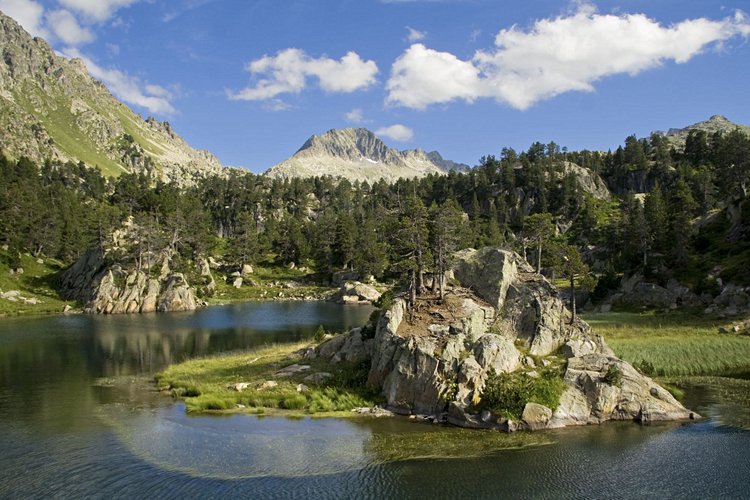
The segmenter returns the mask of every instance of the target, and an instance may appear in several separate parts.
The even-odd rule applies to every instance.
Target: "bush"
[[[380,297],[374,302],[374,306],[384,311],[390,308],[393,303],[394,299],[394,295],[393,291],[389,289],[382,293]]]
[[[537,379],[524,374],[505,373],[497,375],[493,370],[489,375],[482,394],[482,398],[477,409],[482,410],[487,410],[513,420],[520,419],[526,403],[533,402],[546,406],[554,411],[557,407],[561,396],[565,389],[565,384],[559,372],[554,370],[547,370],[542,372]]]
[[[615,365],[610,365],[606,373],[603,378],[604,382],[612,386],[622,387],[622,373],[620,369]]]
[[[382,311],[376,308],[371,314],[366,325],[362,327],[361,331],[361,335],[364,340],[371,339],[375,337],[377,327]]]
[[[646,360],[642,360],[634,364],[634,367],[642,374],[647,376],[651,376],[655,374],[655,369],[653,364]]]
[[[315,332],[313,338],[315,342],[319,344],[319,343],[323,342],[324,338],[327,333],[324,326],[320,325]]]

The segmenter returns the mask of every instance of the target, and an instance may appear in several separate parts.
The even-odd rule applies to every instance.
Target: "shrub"
[[[382,293],[380,297],[374,302],[374,306],[382,310],[388,310],[393,303],[394,299],[394,295],[393,291],[389,289]]]
[[[642,360],[634,364],[634,367],[642,374],[647,376],[651,376],[655,374],[655,369],[653,364],[646,360]]]
[[[319,326],[315,332],[313,338],[316,343],[320,343],[324,341],[325,336],[327,333],[324,326],[323,325],[319,325]]]
[[[603,378],[604,382],[612,386],[622,387],[622,373],[620,369],[615,365],[610,365],[606,373]]]
[[[520,419],[527,402],[534,402],[548,407],[553,410],[557,408],[561,396],[565,389],[565,384],[559,372],[554,370],[546,370],[536,379],[525,374],[509,373],[496,374],[493,370],[489,375],[482,394],[482,398],[477,409],[490,411],[510,419]]]

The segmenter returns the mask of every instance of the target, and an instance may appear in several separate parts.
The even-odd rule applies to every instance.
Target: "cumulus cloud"
[[[69,11],[60,9],[48,12],[45,17],[48,25],[56,37],[65,43],[73,46],[91,42],[96,37],[91,30],[80,25],[75,17]]]
[[[449,53],[432,50],[421,44],[414,44],[393,63],[391,76],[386,85],[388,103],[418,109],[425,109],[429,104],[443,103],[458,99],[462,99],[471,102],[482,94],[480,71],[471,61],[464,61]]]
[[[421,44],[412,45],[393,64],[390,78],[386,86],[388,92],[387,103],[418,109],[455,100],[473,101],[479,98],[492,98],[522,111],[537,102],[570,91],[593,91],[595,82],[610,75],[627,74],[632,76],[670,61],[684,63],[701,53],[733,38],[750,36],[750,19],[740,11],[733,16],[718,20],[702,18],[688,20],[669,26],[664,26],[642,14],[599,15],[593,6],[584,3],[572,14],[551,19],[538,20],[528,31],[515,26],[500,31],[496,36],[494,49],[477,51],[471,60],[463,60],[450,53],[432,50]]]
[[[423,31],[419,31],[407,26],[408,33],[407,40],[412,43],[420,41],[426,38],[427,33]]]
[[[266,56],[247,64],[246,69],[258,80],[255,86],[245,88],[235,93],[230,93],[229,98],[237,100],[262,100],[271,99],[281,94],[288,93],[297,94],[306,88],[309,78],[316,78],[320,87],[325,91],[347,93],[366,88],[374,84],[378,68],[374,61],[363,61],[356,52],[349,52],[338,61],[325,57],[313,58],[300,49],[290,48],[279,52],[274,56]]]
[[[389,126],[380,128],[374,132],[376,135],[392,139],[401,142],[407,142],[412,140],[414,136],[414,133],[412,129],[402,124],[396,124]]]
[[[355,108],[345,114],[345,119],[349,122],[355,124],[359,124],[364,123],[364,116],[362,108]]]
[[[58,0],[60,4],[83,15],[89,19],[98,22],[102,22],[111,18],[117,10],[131,5],[141,0]]]
[[[141,82],[138,78],[114,68],[103,68],[87,57],[81,54],[77,49],[72,48],[65,51],[67,57],[82,59],[86,65],[89,72],[93,77],[102,81],[116,97],[128,103],[141,107],[153,113],[170,115],[177,112],[171,103],[173,96],[171,92],[160,86]]]
[[[42,25],[44,10],[44,6],[33,0],[0,0],[0,10],[15,20],[28,32],[34,36],[48,36]]]

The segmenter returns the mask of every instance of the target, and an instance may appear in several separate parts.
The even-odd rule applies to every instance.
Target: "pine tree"
[[[525,244],[532,245],[536,250],[536,262],[537,273],[541,273],[542,254],[542,250],[545,245],[555,234],[555,227],[552,221],[552,215],[548,213],[539,213],[528,216],[524,220],[524,240]]]
[[[435,204],[430,207],[432,252],[436,270],[433,284],[437,287],[439,300],[443,301],[445,289],[445,275],[451,264],[451,255],[457,248],[461,235],[460,229],[463,223],[464,214],[455,200],[448,200],[442,207]]]

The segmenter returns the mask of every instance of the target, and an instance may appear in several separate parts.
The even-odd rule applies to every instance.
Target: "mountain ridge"
[[[678,148],[684,148],[687,137],[691,131],[697,130],[706,132],[710,136],[716,132],[727,132],[738,128],[750,134],[750,127],[730,121],[725,116],[717,114],[712,116],[708,119],[687,126],[682,128],[671,128],[666,132],[661,131],[657,132],[665,136],[670,142],[674,146]]]
[[[428,153],[421,149],[413,149],[400,151],[389,147],[373,132],[365,128],[346,128],[344,129],[331,129],[324,133],[311,136],[303,144],[290,158],[269,168],[263,175],[283,178],[306,177],[329,175],[344,177],[352,181],[377,181],[381,179],[392,182],[402,178],[423,177],[431,174],[446,175],[450,170],[463,171],[469,170],[469,166],[444,159],[436,150]]]
[[[115,176],[127,172],[142,172],[153,178],[181,184],[190,183],[193,178],[220,173],[223,167],[217,158],[208,151],[194,149],[172,129],[168,122],[160,122],[151,117],[144,119],[111,94],[104,84],[90,76],[82,59],[68,59],[57,54],[46,41],[38,37],[33,38],[15,21],[0,11],[0,134],[1,152],[10,157],[26,156],[39,163],[47,160],[82,162],[100,168],[105,175]]]

